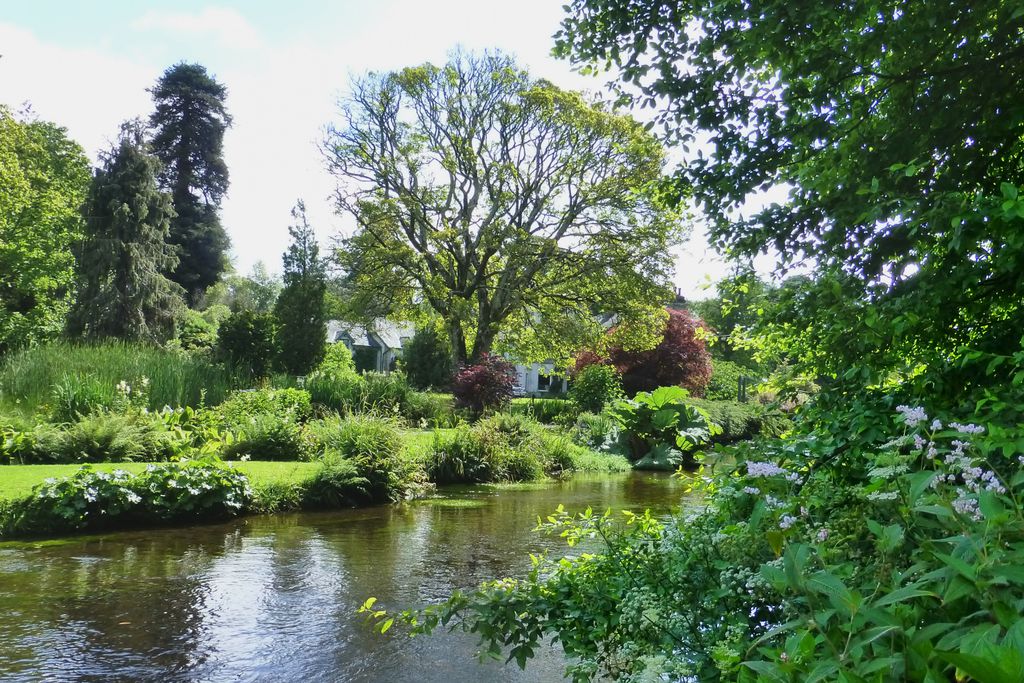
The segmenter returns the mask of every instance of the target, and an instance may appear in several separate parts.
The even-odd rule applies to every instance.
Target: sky
[[[237,272],[247,273],[258,260],[277,273],[287,244],[291,209],[300,198],[323,246],[351,231],[355,222],[336,213],[330,197],[335,185],[317,148],[326,124],[337,120],[337,103],[354,75],[431,62],[441,65],[452,48],[500,49],[513,55],[535,76],[545,78],[562,87],[599,93],[606,78],[583,77],[550,53],[563,11],[557,0],[358,0],[222,1],[33,0],[0,4],[0,102],[18,111],[28,104],[35,116],[63,125],[93,159],[111,144],[123,119],[148,116],[153,106],[148,91],[166,67],[181,61],[202,63],[228,90],[227,106],[234,123],[225,135],[224,152],[232,183],[222,206],[222,220],[232,241],[232,262]],[[677,250],[676,285],[688,299],[710,297],[709,284],[728,273],[728,266],[708,246],[700,228]]]

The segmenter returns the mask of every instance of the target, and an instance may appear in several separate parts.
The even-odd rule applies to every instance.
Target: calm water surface
[[[382,636],[369,629],[355,610],[370,595],[390,610],[437,601],[455,588],[469,588],[488,578],[524,575],[529,566],[528,552],[565,549],[560,541],[531,532],[538,515],[548,515],[560,503],[575,512],[586,507],[667,511],[682,504],[683,484],[663,474],[632,473],[624,475],[581,477],[528,490],[449,490],[432,499],[402,505],[326,513],[251,517],[220,525],[111,534],[52,544],[0,544],[0,681],[445,681],[561,681],[565,661],[558,646],[546,648],[525,669],[476,661],[476,640],[469,635],[443,633],[411,640],[399,634]]]

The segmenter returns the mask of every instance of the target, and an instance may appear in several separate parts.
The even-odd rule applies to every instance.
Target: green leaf
[[[1016,673],[1003,667],[1010,662],[992,661],[986,657],[970,654],[936,651],[935,655],[955,666],[966,674],[977,683],[1021,683],[1021,680]]]
[[[776,664],[764,661],[744,661],[743,665],[759,674],[761,676],[767,677],[770,680],[783,682],[787,680],[780,667]]]
[[[918,597],[931,597],[936,598],[940,597],[936,593],[911,587],[902,587],[891,592],[874,602],[874,607],[881,607]]]

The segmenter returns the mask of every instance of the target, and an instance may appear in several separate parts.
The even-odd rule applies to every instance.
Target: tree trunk
[[[493,326],[488,326],[478,330],[474,343],[470,360],[471,363],[477,363],[484,354],[490,353],[495,339],[497,335],[497,328]]]
[[[469,361],[468,356],[465,338],[460,321],[454,320],[450,320],[448,323],[448,330],[452,352],[453,364],[453,368],[456,372]]]

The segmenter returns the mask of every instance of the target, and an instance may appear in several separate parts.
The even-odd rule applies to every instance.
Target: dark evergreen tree
[[[227,267],[228,238],[217,213],[222,199],[228,188],[228,171],[223,158],[223,134],[232,121],[225,108],[226,88],[207,73],[206,68],[198,64],[179,63],[167,69],[151,91],[156,107],[148,123],[153,130],[152,149],[164,165],[159,177],[162,188],[171,193],[176,216],[171,225],[170,242],[177,248],[180,260],[170,276],[185,289],[191,305],[199,301],[203,291],[218,280]]]
[[[449,387],[453,378],[452,352],[445,336],[440,334],[435,324],[418,328],[403,353],[403,366],[410,385],[418,389],[443,389]]]
[[[84,206],[85,224],[84,238],[76,250],[79,292],[68,322],[68,334],[89,338],[111,337],[135,341],[162,342],[172,337],[182,306],[183,289],[163,275],[176,267],[177,258],[172,247],[166,242],[174,213],[169,195],[159,190],[156,178],[161,163],[147,149],[141,123],[133,121],[123,124],[118,141],[111,151],[102,157],[103,166],[95,175]]]
[[[283,257],[283,276],[284,286],[275,304],[275,316],[278,322],[278,345],[281,367],[292,374],[305,375],[323,359],[326,343],[326,270],[324,261],[320,257],[316,238],[306,218],[304,203],[300,200],[291,213],[297,224],[289,228],[292,242]]]
[[[243,310],[232,314],[222,322],[218,334],[218,348],[221,357],[236,369],[247,369],[254,378],[263,378],[269,374],[276,354],[276,322],[272,314]]]

